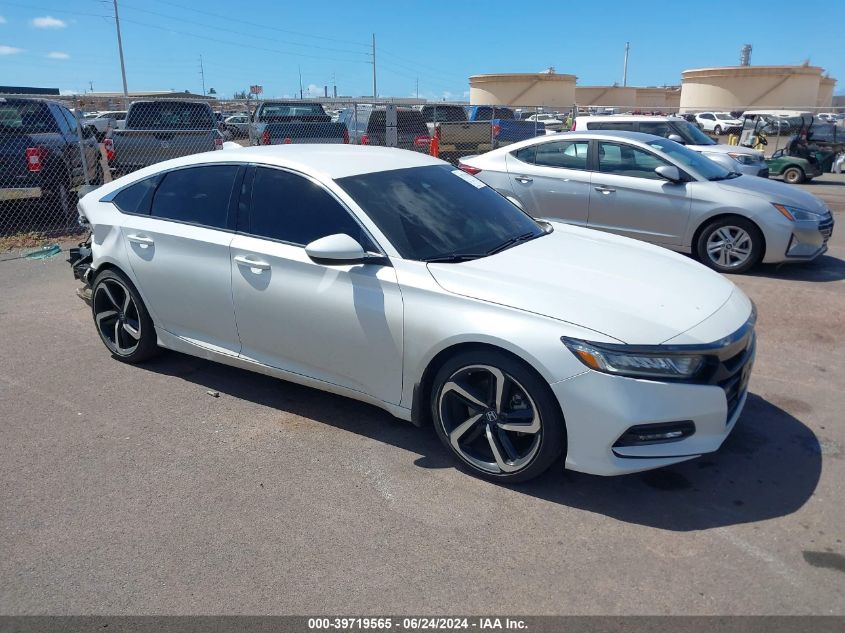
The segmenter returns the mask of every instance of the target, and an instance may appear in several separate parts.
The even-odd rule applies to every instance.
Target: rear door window
[[[122,212],[127,213],[145,215],[149,215],[153,196],[157,185],[161,178],[160,174],[153,177],[144,179],[123,189],[113,197],[113,203]]]
[[[165,174],[153,197],[151,215],[155,217],[206,226],[213,228],[226,228],[231,195],[239,166],[231,165],[204,165],[188,168],[175,170]]]
[[[552,167],[587,170],[588,141],[555,141],[541,144],[537,146],[534,160],[535,164]]]

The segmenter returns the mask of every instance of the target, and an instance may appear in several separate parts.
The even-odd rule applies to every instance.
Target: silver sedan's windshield
[[[680,166],[691,169],[710,181],[724,180],[741,175],[737,172],[732,172],[697,152],[691,150],[673,141],[666,139],[659,139],[648,143],[651,147],[668,155]]]

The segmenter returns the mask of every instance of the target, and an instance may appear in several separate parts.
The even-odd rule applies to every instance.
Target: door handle
[[[524,184],[528,183],[533,182],[533,178],[527,176],[521,175],[519,176],[515,176],[515,179],[520,182]]]
[[[248,257],[244,256],[235,256],[233,259],[237,264],[249,267],[250,268],[262,270],[269,270],[271,267],[269,263],[262,261],[258,260],[254,260]]]
[[[606,187],[601,185],[596,187],[595,186],[595,190],[604,194],[608,194],[617,191],[613,188]]]
[[[142,235],[130,234],[126,236],[129,241],[137,244],[143,248],[146,248],[153,245],[154,241],[153,239]]]

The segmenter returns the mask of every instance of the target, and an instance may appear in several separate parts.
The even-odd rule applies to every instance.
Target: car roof
[[[355,175],[406,168],[449,164],[441,160],[422,153],[387,147],[338,144],[282,144],[284,145],[252,146],[195,154],[162,162],[132,173],[146,177],[166,170],[194,165],[213,163],[260,164],[288,168],[325,179],[336,179]]]

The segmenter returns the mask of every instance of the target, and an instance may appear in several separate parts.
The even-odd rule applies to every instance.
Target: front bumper
[[[598,475],[616,475],[638,472],[682,462],[717,450],[733,429],[745,405],[747,389],[741,391],[730,415],[725,391],[720,386],[654,382],[608,375],[590,370],[578,376],[550,385],[561,405],[567,428],[567,449],[566,467],[573,470]],[[613,447],[614,443],[633,425],[686,421],[695,423],[695,434],[677,441],[637,446]]]
[[[0,201],[6,201],[30,199],[38,198],[42,197],[43,193],[41,187],[4,187],[0,189]]]
[[[833,231],[834,222],[832,216],[820,222],[812,221],[795,221],[790,239],[787,245],[785,253],[786,258],[791,261],[810,261],[820,256],[827,251],[827,245]]]

